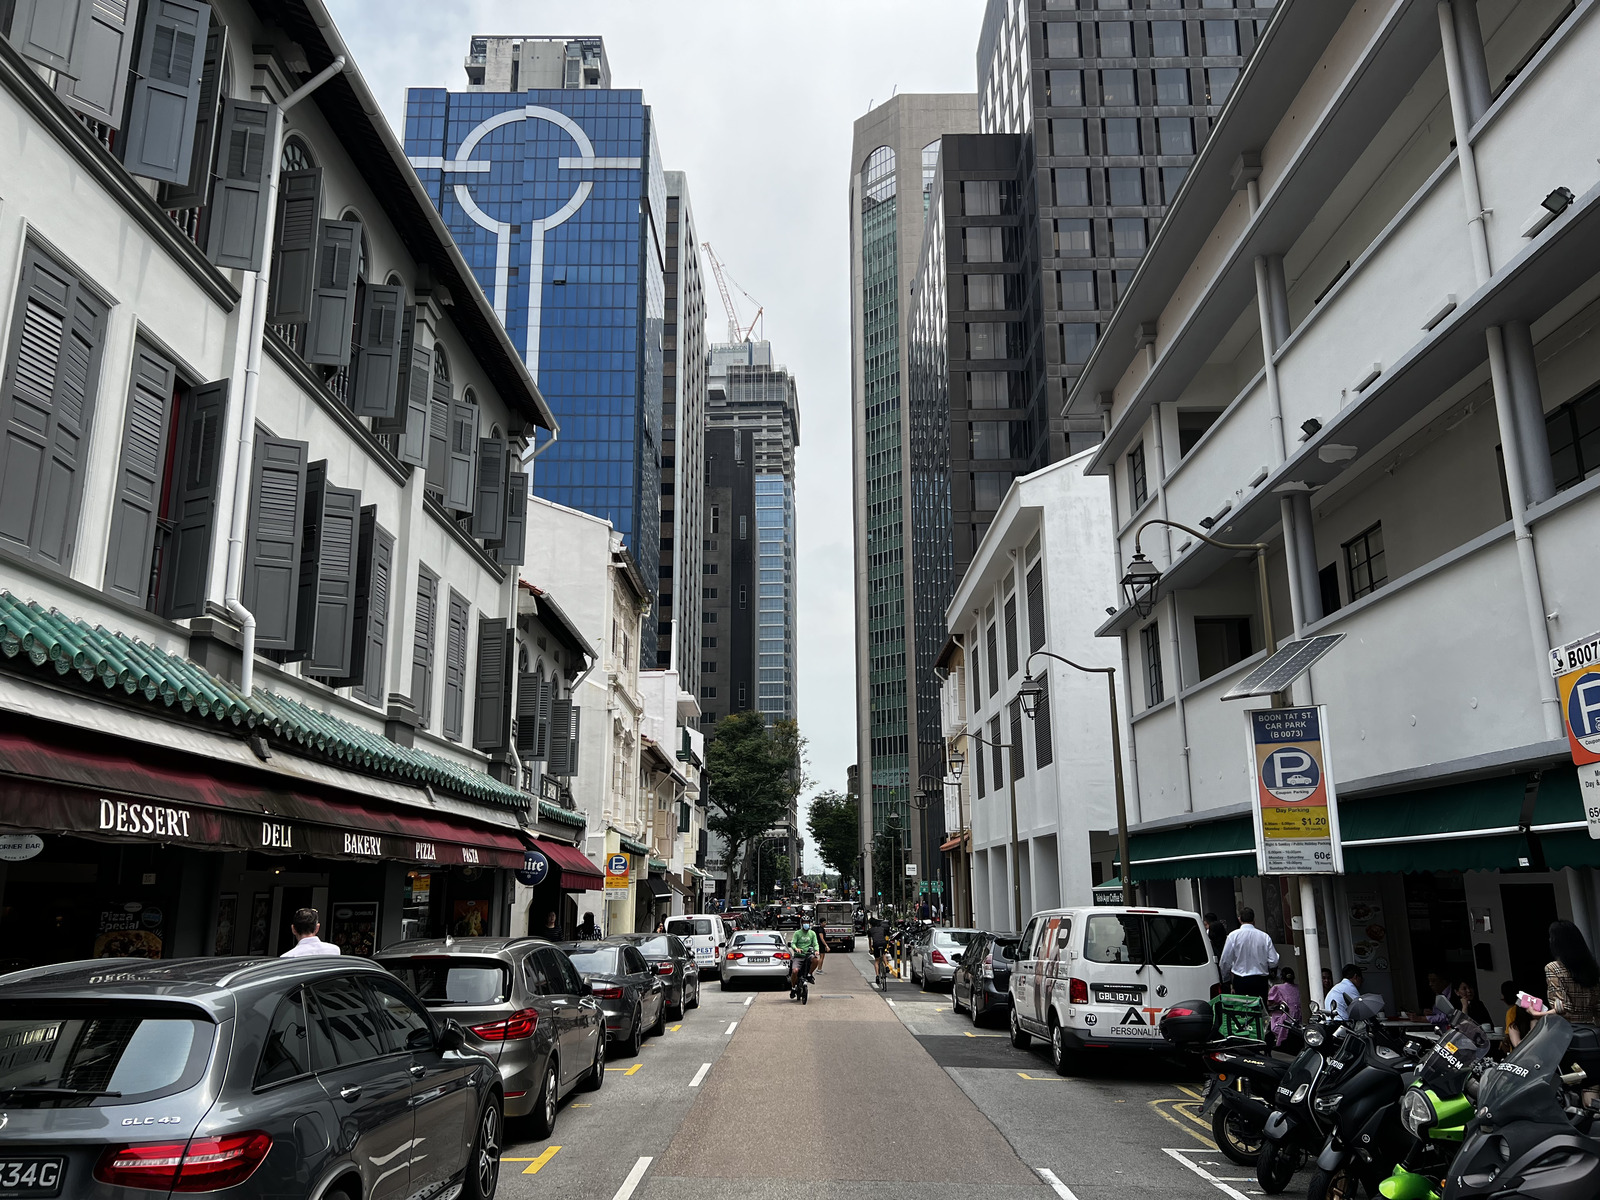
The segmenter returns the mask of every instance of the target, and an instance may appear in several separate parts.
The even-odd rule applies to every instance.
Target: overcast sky
[[[603,36],[616,88],[640,88],[654,110],[665,169],[686,171],[701,238],[711,243],[733,279],[765,307],[765,334],[796,377],[802,414],[798,467],[799,714],[815,790],[845,790],[847,767],[855,762],[851,556],[849,256],[847,194],[853,121],[894,92],[972,92],[982,0],[520,0],[330,0],[330,6],[361,70],[396,128],[402,130],[405,90],[413,85],[465,89],[463,62],[472,34]],[[726,338],[726,318],[708,277],[708,336]],[[807,868],[821,869],[808,846]]]

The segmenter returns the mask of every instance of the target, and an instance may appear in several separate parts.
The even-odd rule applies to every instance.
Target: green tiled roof
[[[540,799],[539,814],[543,818],[580,828],[586,826],[586,819],[582,813],[564,808],[547,800]]]
[[[637,854],[649,854],[649,849],[645,844],[641,843],[618,831],[621,848],[626,851]]]
[[[652,857],[648,859],[648,866],[650,870],[658,870],[663,871],[667,869],[669,865],[666,861]]]
[[[410,748],[283,695],[257,687],[247,701],[235,687],[188,660],[118,632],[85,623],[0,591],[0,652],[10,659],[24,653],[36,667],[52,666],[60,676],[75,671],[84,681],[123,691],[215,721],[250,730],[367,773],[397,778],[485,802],[518,809],[531,808],[532,797],[484,773],[420,749]],[[541,801],[540,814],[568,824],[584,825],[581,815]]]

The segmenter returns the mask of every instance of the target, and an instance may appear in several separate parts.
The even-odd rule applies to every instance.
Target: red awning
[[[559,887],[569,891],[581,891],[600,890],[604,882],[604,874],[577,848],[559,842],[536,838],[532,840],[533,847],[545,855],[557,869]]]
[[[952,835],[939,846],[940,850],[947,852],[959,847],[966,848],[969,836],[967,831],[963,830]]]
[[[265,786],[252,774],[218,762],[214,773],[192,769],[206,760],[153,748],[134,750],[129,744],[106,738],[96,747],[67,745],[20,727],[0,731],[0,827],[116,841],[130,840],[222,849],[371,861],[395,860],[426,865],[464,865],[520,869],[525,849],[517,830],[481,828],[453,817],[386,808]]]

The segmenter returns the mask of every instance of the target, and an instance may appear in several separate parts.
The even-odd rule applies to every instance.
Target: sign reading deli
[[[144,799],[110,798],[68,788],[31,788],[25,796],[7,795],[0,825],[13,829],[105,839],[189,845],[199,848],[304,855],[320,859],[386,860],[440,866],[485,866],[522,869],[525,851],[515,834],[484,833],[480,845],[464,844],[478,831],[425,820],[417,823],[425,836],[407,836],[388,832],[376,833],[238,811]],[[406,822],[405,818],[385,813],[381,819],[392,825]],[[456,834],[461,842],[436,837],[436,831]]]

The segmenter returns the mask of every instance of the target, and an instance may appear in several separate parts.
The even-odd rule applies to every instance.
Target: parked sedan
[[[645,1036],[663,1034],[666,1017],[666,993],[664,984],[644,959],[637,946],[615,939],[569,943],[562,946],[603,1010],[608,1039],[619,1044],[620,1053],[630,1057],[638,1054]]]
[[[912,979],[920,984],[923,990],[939,987],[949,982],[968,942],[979,931],[968,928],[930,928],[928,935],[913,944],[909,955]]]
[[[531,1116],[533,1137],[550,1137],[561,1100],[575,1089],[594,1090],[604,1083],[605,1042],[601,1008],[564,953],[548,942],[529,938],[468,937],[459,939],[406,941],[391,947],[375,959],[414,990],[438,1019],[453,1018],[465,1027],[467,1044],[496,1062],[503,1084],[507,1117]]]
[[[740,983],[758,981],[779,981],[786,985],[792,962],[787,940],[781,932],[753,931],[742,931],[734,935],[721,966],[720,988],[725,991],[731,990]]]
[[[369,961],[348,956],[290,959],[105,959],[36,968],[10,975],[0,987],[0,1090],[7,1099],[0,1127],[0,1170],[5,1195],[117,1200],[176,1193],[225,1191],[231,1197],[463,1195],[468,1200],[489,1200],[497,1186],[502,1135],[501,1082],[493,1061],[465,1045],[460,1025],[434,1017],[402,982]]]
[[[667,934],[630,934],[614,939],[635,946],[659,979],[664,983],[668,1016],[675,1020],[681,1019],[687,1009],[698,1007],[700,1000],[700,974],[696,954],[678,936]]]
[[[992,1013],[1007,1014],[1011,1006],[1011,970],[1020,938],[1016,932],[978,932],[967,944],[951,980],[952,1008],[959,1013],[965,1007],[975,1025],[980,1025]]]

